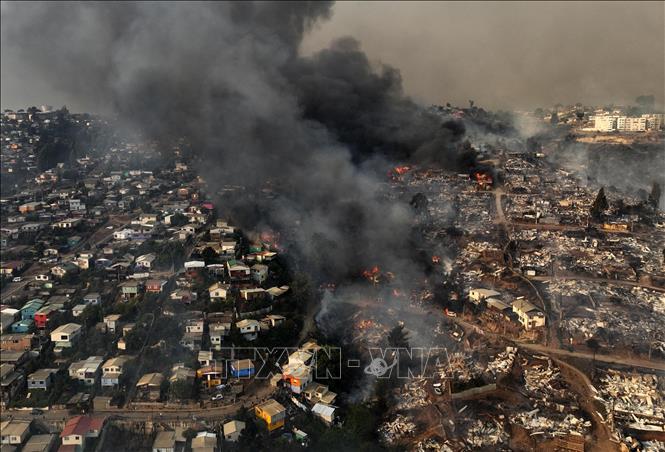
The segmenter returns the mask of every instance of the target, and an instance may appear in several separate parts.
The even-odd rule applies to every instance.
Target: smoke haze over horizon
[[[425,104],[452,102],[459,105],[466,105],[468,99],[474,99],[476,104],[495,109],[550,107],[555,104],[581,102],[587,105],[631,103],[639,94],[654,94],[661,109],[664,101],[665,71],[665,5],[660,2],[547,2],[532,4],[522,2],[494,3],[476,2],[450,3],[406,2],[342,2],[331,7],[329,20],[318,23],[311,32],[305,34],[300,50],[306,56],[329,46],[335,39],[350,36],[358,39],[372,64],[384,63],[399,68],[406,94]],[[3,31],[2,48],[2,108],[23,108],[30,105],[49,104],[58,107],[65,104],[75,111],[99,112],[105,106],[52,86],[48,81],[49,67],[36,72],[16,50]],[[2,30],[13,25],[18,9],[7,2],[2,2]],[[47,23],[46,27],[32,27],[33,34],[43,38],[53,31]],[[100,34],[113,32],[112,27],[100,30]],[[79,68],[83,78],[88,68]]]

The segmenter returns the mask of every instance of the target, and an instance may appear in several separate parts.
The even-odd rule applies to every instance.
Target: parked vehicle
[[[221,394],[216,394],[210,399],[213,401],[218,401],[223,399],[223,395]]]
[[[49,280],[49,276],[44,274],[40,274],[35,276],[35,280],[40,281],[47,281]]]
[[[13,282],[17,283],[22,281],[22,278],[20,277],[15,277],[12,279],[12,283]]]

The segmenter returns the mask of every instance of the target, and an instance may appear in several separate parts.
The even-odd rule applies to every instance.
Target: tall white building
[[[617,116],[602,115],[604,116],[595,116],[592,118],[594,121],[594,129],[598,131],[604,132],[608,132],[613,131],[617,129]]]
[[[665,114],[643,114],[642,117],[646,119],[646,128],[649,130],[659,130],[662,128],[665,121]]]
[[[621,116],[617,118],[617,130],[622,131],[634,132],[645,131],[646,129],[646,118],[641,117],[639,118]]]

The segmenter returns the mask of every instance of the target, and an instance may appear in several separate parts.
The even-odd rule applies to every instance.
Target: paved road
[[[633,281],[611,279],[605,278],[577,275],[551,276],[544,275],[546,276],[535,276],[527,277],[531,280],[538,281],[571,280],[601,282],[610,285],[618,285],[634,287],[639,287],[665,293],[665,288]]]
[[[658,360],[649,360],[613,355],[595,354],[595,360],[604,363],[625,366],[629,366],[665,372],[665,362]],[[576,351],[572,352],[564,349],[549,347],[539,344],[533,344],[520,342],[516,342],[519,347],[535,352],[571,357],[580,358],[590,360],[594,359],[594,353]]]
[[[471,330],[486,336],[511,342],[517,346],[533,352],[578,358],[590,360],[594,360],[594,354],[582,351],[572,351],[551,346],[530,343],[508,338],[500,334],[486,331],[477,326],[458,317],[449,318],[467,330]],[[665,371],[665,362],[660,360],[650,360],[614,355],[595,354],[596,361],[612,365],[630,366],[650,370]]]

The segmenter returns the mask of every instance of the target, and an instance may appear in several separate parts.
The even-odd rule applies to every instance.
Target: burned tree
[[[594,220],[599,221],[601,220],[603,213],[609,206],[603,187],[601,187],[590,209],[590,215]]]

